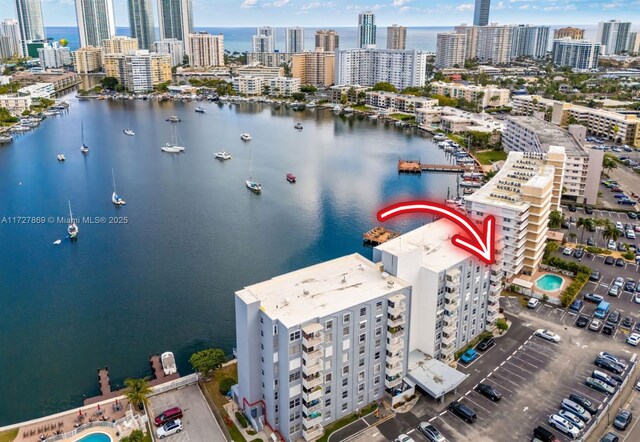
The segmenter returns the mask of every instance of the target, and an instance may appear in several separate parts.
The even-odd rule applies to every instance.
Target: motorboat
[[[252,179],[248,179],[250,180],[246,180],[246,186],[252,191],[256,193],[260,193],[262,189],[261,184],[258,183],[253,181]]]
[[[0,143],[8,143],[12,141],[13,139],[14,138],[10,135],[0,135]]]
[[[62,162],[65,161],[65,156],[62,154],[58,154],[57,157],[58,161]]]
[[[61,240],[59,239],[53,242],[54,245],[58,245],[61,244]]]
[[[291,174],[292,173],[287,173],[286,176],[287,181],[290,183],[294,183],[296,182],[296,178],[295,175]]]
[[[126,204],[126,201],[121,198],[117,193],[116,190],[115,179],[114,170],[112,169],[113,186],[112,199],[112,203],[117,206],[121,206]]]
[[[296,128],[294,129],[302,130],[303,128],[303,127],[302,123],[298,122],[299,123],[296,123],[294,127]]]
[[[438,141],[445,140],[446,138],[446,136],[444,134],[438,133],[433,136],[434,141],[435,140]]]
[[[175,116],[171,116],[166,119],[167,122],[179,122],[182,120],[179,117]]]
[[[177,368],[174,355],[172,352],[165,352],[161,354],[160,358],[164,374],[167,376],[177,373]]]
[[[252,138],[250,134],[248,133],[242,133],[240,136],[240,138],[244,141],[250,141]]]
[[[206,110],[203,108],[199,106],[195,108],[195,112],[200,113],[206,113]]]
[[[224,151],[220,151],[215,153],[215,157],[218,159],[223,160],[228,160],[232,158],[230,154],[228,152]]]
[[[85,144],[84,140],[84,136],[83,123],[81,123],[81,137],[82,141],[81,148],[80,147],[81,152],[85,154],[89,152],[89,147]]]
[[[69,223],[67,229],[68,235],[71,240],[75,240],[76,239],[79,232],[79,230],[75,220],[74,221],[71,209],[70,202],[69,200]]]
[[[136,133],[132,130],[130,129],[126,129],[122,131],[124,132],[123,133],[128,136],[134,136],[135,134]]]

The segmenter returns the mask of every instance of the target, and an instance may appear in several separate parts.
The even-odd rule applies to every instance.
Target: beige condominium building
[[[105,54],[111,54],[116,53],[122,54],[139,49],[138,42],[137,38],[133,38],[124,36],[114,36],[113,38],[102,40],[102,47]]]
[[[597,197],[600,177],[602,170],[603,151],[591,149],[587,150],[571,132],[538,118],[529,116],[514,116],[507,119],[502,137],[503,149],[508,152],[528,152],[547,153],[551,146],[561,146],[565,148],[566,159],[564,166],[563,188],[562,197],[576,203],[582,204],[595,205]],[[572,126],[571,129],[580,129],[581,126]]]
[[[487,215],[495,216],[498,257],[497,262],[502,264],[501,270],[506,278],[510,279],[521,273],[532,274],[541,262],[548,230],[548,219],[550,211],[559,209],[560,195],[563,179],[563,165],[565,161],[564,147],[551,146],[546,154],[540,153],[511,152],[502,167],[490,181],[470,196],[465,197],[465,207],[470,216],[478,223],[482,222]]]
[[[86,46],[79,49],[73,53],[74,68],[77,74],[85,74],[100,71],[103,67],[102,55],[103,53],[102,48],[90,46]]]
[[[335,75],[335,53],[316,50],[317,51],[300,53],[292,55],[292,77],[299,78],[302,84],[328,87],[334,85]]]
[[[498,107],[508,105],[510,98],[510,90],[492,86],[485,86],[469,85],[457,83],[449,83],[438,81],[431,83],[431,91],[433,94],[442,95],[454,98],[462,98],[470,102],[474,102],[478,101],[482,107]]]
[[[585,30],[577,28],[571,27],[562,27],[564,28],[555,29],[553,37],[554,39],[571,38],[571,39],[580,40],[584,39]]]
[[[118,78],[119,82],[125,86],[127,90],[137,93],[143,93],[151,91],[155,85],[171,80],[171,58],[170,54],[149,53],[146,49],[137,51],[132,51],[127,54],[108,54],[104,56],[105,72],[107,76]]]
[[[206,32],[198,32],[187,35],[187,41],[186,50],[189,55],[189,64],[193,67],[203,67],[224,66],[224,37],[222,34],[216,35],[212,35]]]

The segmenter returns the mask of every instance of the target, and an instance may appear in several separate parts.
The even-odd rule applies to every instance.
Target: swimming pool
[[[81,438],[76,441],[79,442],[113,442],[113,439],[108,435],[104,433],[93,433]]]
[[[562,286],[564,282],[563,278],[557,275],[550,274],[546,274],[536,280],[536,286],[541,289],[545,291],[551,292],[558,291]]]

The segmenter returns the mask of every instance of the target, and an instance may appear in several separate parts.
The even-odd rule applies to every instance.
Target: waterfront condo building
[[[544,59],[546,57],[549,44],[549,36],[550,30],[549,26],[519,25],[512,28],[511,59],[520,58]]]
[[[300,53],[304,51],[304,28],[300,27],[286,27],[285,30],[285,52],[290,53]]]
[[[622,53],[626,51],[631,24],[631,22],[625,21],[612,20],[605,22],[599,22],[596,40],[602,45],[604,54],[609,55]]]
[[[552,58],[553,64],[558,67],[570,67],[579,70],[588,70],[597,68],[601,49],[601,44],[592,42],[587,40],[576,40],[568,38],[553,40]]]
[[[423,87],[426,80],[426,52],[415,50],[362,49],[336,50],[335,65],[335,84],[340,85],[351,85],[372,86],[379,82],[388,82],[394,85],[397,89],[401,90],[411,86]]]
[[[410,330],[407,312],[411,310],[411,289],[406,282],[382,272],[379,267],[357,253],[288,273],[245,288],[235,293],[238,384],[231,389],[233,397],[254,428],[260,429],[268,425],[286,441],[317,440],[324,432],[325,426],[384,397],[387,391],[404,390],[403,378],[406,373],[407,359],[407,341]],[[402,393],[413,394],[413,389],[409,388]]]
[[[359,14],[358,19],[358,48],[375,48],[376,42],[376,33],[375,14],[369,11]]]
[[[493,329],[498,313],[498,302],[502,286],[500,270],[492,271],[490,266],[483,263],[451,243],[451,237],[460,230],[448,220],[439,220],[425,225],[374,248],[373,261],[383,263],[384,271],[401,279],[411,285],[411,307],[408,311],[410,324],[408,353],[410,359],[424,353],[446,363],[452,362],[456,351],[466,346],[483,331]],[[409,372],[409,376],[420,382],[420,374]]]
[[[467,35],[466,46],[465,59],[476,59],[483,63],[500,64],[509,63],[511,60],[511,48],[513,27],[509,26],[492,24],[485,26],[468,26],[464,24],[455,27],[455,32]]]
[[[30,106],[32,105],[32,97],[29,95],[24,95],[9,94],[5,95],[0,95],[0,108],[7,109],[12,116],[21,116],[22,112],[26,110],[30,110]]]
[[[275,52],[275,28],[267,26],[258,27],[256,31],[256,35],[253,36],[253,53],[271,53]]]
[[[103,55],[102,48],[90,46],[84,46],[73,53],[74,71],[79,74],[84,74],[98,72],[102,69],[103,65],[102,59]]]
[[[45,69],[55,69],[73,65],[70,48],[61,46],[59,43],[55,42],[50,44],[46,44],[43,48],[38,48],[38,53],[41,67]]]
[[[171,80],[171,56],[168,54],[151,53],[146,50],[139,50],[135,51],[131,51],[126,54],[117,53],[104,55],[104,62],[106,75],[118,78],[119,82],[125,86],[128,91],[136,93],[144,93],[152,91],[154,86]]]
[[[245,95],[253,96],[262,95],[264,92],[265,86],[269,81],[262,77],[253,76],[249,75],[240,75],[232,78],[234,90],[240,94]]]
[[[299,78],[302,84],[305,84],[326,87],[333,85],[335,80],[335,53],[317,50],[313,52],[306,52],[292,55],[292,67],[291,71],[294,78]]]
[[[497,107],[506,106],[510,100],[510,91],[493,85],[481,86],[458,83],[449,83],[439,81],[431,83],[431,93],[434,94],[460,99],[461,98],[474,103],[478,103],[482,107]]]
[[[560,194],[563,183],[563,165],[565,160],[564,147],[551,146],[547,154],[537,153],[510,152],[504,164],[490,181],[472,194],[465,197],[465,208],[470,217],[480,224],[488,214],[494,215],[496,223],[497,249],[499,253],[498,266],[494,266],[497,272],[502,271],[505,277],[509,280],[522,273],[529,275],[536,271],[542,259],[548,231],[548,218],[551,210],[559,210]]]
[[[334,30],[317,30],[315,36],[315,48],[327,52],[333,52],[339,48],[339,34]]]
[[[292,94],[300,92],[301,82],[299,78],[293,78],[281,76],[279,77],[275,77],[268,80],[269,90],[269,95],[290,97]]]
[[[562,198],[574,203],[595,205],[598,194],[599,183],[602,170],[603,151],[593,149],[587,150],[571,132],[574,129],[584,128],[583,126],[573,127],[568,131],[546,121],[530,116],[512,116],[506,120],[506,124],[502,137],[503,149],[507,152],[527,152],[548,153],[551,146],[563,146],[566,157],[564,164],[562,194]]]
[[[224,46],[223,41],[224,37],[222,34],[216,35],[212,35],[206,32],[198,32],[187,35],[187,51],[190,55],[189,62],[190,66],[195,67],[203,67],[224,66]]]
[[[277,77],[284,77],[284,67],[275,67],[253,66],[242,66],[235,69],[235,73],[239,76],[249,76],[258,78],[262,78],[266,80]]]
[[[246,55],[246,63],[249,65],[262,65],[266,67],[278,67],[285,63],[290,63],[292,59],[293,54],[281,52],[247,52]]]
[[[89,46],[99,46],[103,40],[108,39],[116,35],[116,31],[115,18],[113,6],[113,0],[76,0],[76,11],[78,27],[80,39],[80,47]]]
[[[153,43],[153,51],[159,53],[170,54],[173,67],[183,64],[184,58],[184,45],[182,41],[174,38],[170,38],[158,41]]]
[[[392,24],[394,25],[387,27],[387,49],[402,50],[406,49],[406,38],[407,28],[396,24]]]
[[[160,36],[160,40],[171,38],[178,39],[184,43],[188,34],[193,33],[193,11],[192,0],[158,0],[158,12]]]
[[[558,39],[568,38],[573,39],[580,40],[584,39],[585,30],[577,28],[571,27],[564,27],[562,28],[556,29],[555,28],[553,38]]]
[[[455,32],[437,33],[437,43],[436,50],[435,67],[439,69],[464,66],[465,58],[467,35]]]
[[[0,22],[0,37],[4,37],[5,40],[2,58],[10,58],[16,56],[22,56],[22,48],[20,32],[20,28],[17,20],[13,19],[7,19]]]
[[[22,47],[22,54],[25,55],[28,53],[27,46],[27,42],[35,40],[41,40],[45,39],[45,32],[42,13],[41,0],[15,0],[16,9],[20,35],[20,39]]]
[[[485,26],[489,24],[490,4],[491,0],[475,0],[474,14],[474,18],[473,25],[476,26]]]
[[[154,19],[153,10],[151,0],[128,0],[129,26],[132,36],[138,40],[139,46],[142,49],[152,50],[152,44],[155,40]]]
[[[429,109],[438,105],[438,100],[436,99],[411,95],[393,93],[381,91],[368,91],[365,100],[366,105],[379,109],[385,109],[394,112],[398,112],[413,113],[417,110],[422,109]]]
[[[124,54],[129,52],[139,50],[138,39],[125,36],[114,36],[112,37],[101,41],[101,44],[104,54]]]

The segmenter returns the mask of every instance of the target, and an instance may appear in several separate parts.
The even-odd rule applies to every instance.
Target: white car
[[[636,292],[634,298],[634,302],[638,304],[640,304],[640,292]]]
[[[614,251],[617,250],[617,245],[615,241],[611,240],[610,239],[607,245],[607,248]]]
[[[537,329],[534,334],[537,336],[550,341],[557,343],[561,340],[560,336],[548,330],[542,329]]]
[[[631,333],[628,337],[626,341],[628,345],[637,346],[640,342],[640,334],[638,333]]]
[[[184,428],[180,419],[177,419],[166,423],[161,427],[156,430],[157,437],[161,439],[174,434],[179,433]]]
[[[580,430],[566,419],[556,414],[549,415],[548,422],[550,426],[567,435],[574,439],[578,437],[580,433]]]
[[[598,319],[593,319],[590,324],[589,327],[590,330],[594,331],[598,331],[600,328],[603,322]]]
[[[625,279],[621,277],[616,277],[613,284],[618,287],[623,287]]]
[[[625,234],[628,239],[635,239],[636,237],[635,232],[633,230],[629,229],[630,230],[627,230]]]
[[[565,255],[569,256],[573,254],[574,252],[575,251],[571,248],[567,247],[563,249],[563,255]]]
[[[581,430],[585,428],[585,423],[578,416],[571,412],[563,409],[558,412],[559,413],[557,414],[566,419],[579,429]]]
[[[416,442],[412,438],[404,434],[400,434],[394,441],[395,442]]]
[[[535,309],[538,305],[539,304],[539,300],[535,298],[531,298],[528,302],[527,305],[527,307],[531,309]]]
[[[617,222],[616,223],[616,229],[624,231],[624,227],[622,223],[619,221]]]

